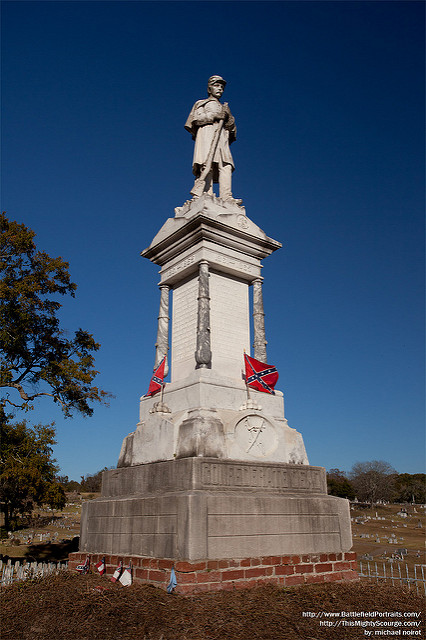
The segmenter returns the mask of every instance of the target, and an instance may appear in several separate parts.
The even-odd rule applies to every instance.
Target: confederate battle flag
[[[106,570],[106,566],[105,557],[103,557],[102,560],[95,565],[96,568],[100,574],[101,575],[103,575],[104,574]]]
[[[154,372],[150,382],[148,391],[145,397],[154,395],[160,391],[164,382],[164,373],[166,360],[166,356],[164,356],[157,368]]]
[[[80,564],[76,567],[76,571],[80,572],[78,573],[86,574],[89,572],[90,564],[90,558],[88,555],[84,564]]]
[[[260,362],[244,353],[245,369],[245,377],[247,386],[261,392],[265,392],[271,394],[275,394],[274,389],[276,383],[277,383],[279,375],[275,366]]]

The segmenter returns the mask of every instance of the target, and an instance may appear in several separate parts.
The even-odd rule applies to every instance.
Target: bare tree
[[[394,482],[397,472],[389,462],[374,460],[372,461],[355,463],[352,468],[350,474],[350,479],[359,500],[372,503],[372,505],[379,500],[389,500],[393,497],[394,491]]]

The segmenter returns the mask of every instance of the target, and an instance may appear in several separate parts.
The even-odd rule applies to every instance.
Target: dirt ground
[[[0,558],[12,558],[13,560],[46,561],[66,560],[69,553],[78,550],[78,537],[80,532],[81,504],[82,500],[92,499],[101,496],[97,493],[92,494],[84,494],[67,503],[63,511],[36,509],[30,526],[16,530],[9,538],[5,533],[0,541]]]
[[[407,564],[411,573],[415,564],[425,564],[426,560],[425,547],[426,519],[424,505],[402,505],[392,504],[376,506],[372,509],[357,507],[352,504],[351,509],[353,544],[352,551],[357,552],[358,562],[365,556],[369,556],[375,561],[385,561],[393,555],[398,556],[398,549],[406,549],[407,553],[403,555],[402,560],[396,557],[394,564]],[[402,508],[407,512],[406,516],[398,515]]]
[[[400,637],[424,638],[424,628],[421,616],[424,602],[422,597],[401,587],[365,582],[337,584],[308,585],[287,589],[269,586],[230,592],[219,592],[190,597],[174,595],[148,585],[135,585],[126,588],[95,575],[80,575],[65,571],[58,575],[31,581],[17,583],[1,589],[1,607],[2,611],[1,640],[323,640],[359,640],[366,637],[365,631],[384,630],[400,631]],[[402,630],[408,631],[413,635],[403,636]],[[364,616],[357,616],[355,612],[363,612]],[[391,615],[379,616],[384,612]]]

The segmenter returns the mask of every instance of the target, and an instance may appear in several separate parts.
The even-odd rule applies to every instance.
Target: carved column
[[[169,286],[162,284],[160,287],[160,306],[158,320],[157,340],[155,345],[156,349],[155,362],[154,369],[157,368],[164,356],[168,353],[169,345],[169,317],[168,313],[169,307]],[[166,360],[165,377],[168,372],[168,363]]]
[[[253,317],[254,339],[253,348],[254,346],[254,358],[262,362],[266,363],[267,361],[265,329],[262,287],[262,278],[257,278],[252,282],[253,290]]]
[[[197,363],[196,368],[211,368],[210,329],[210,308],[209,285],[209,270],[207,261],[200,261],[199,266],[199,276],[198,281],[199,285],[198,292],[197,333],[197,337],[195,359]]]

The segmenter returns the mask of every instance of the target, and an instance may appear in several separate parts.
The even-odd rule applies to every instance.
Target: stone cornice
[[[241,216],[247,223],[248,230],[238,228],[238,217],[234,214],[221,215],[219,219],[201,212],[188,219],[182,218],[169,218],[148,248],[141,252],[142,256],[147,258],[156,264],[162,266],[187,249],[192,247],[203,241],[236,250],[244,255],[259,259],[263,259],[282,246],[279,242],[270,238],[245,216]],[[224,218],[228,219],[229,223],[225,222]]]

